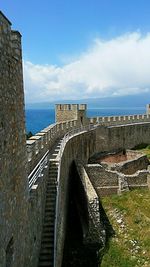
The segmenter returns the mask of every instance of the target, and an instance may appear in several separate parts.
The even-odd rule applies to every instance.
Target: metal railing
[[[43,173],[44,168],[46,168],[48,164],[48,159],[49,149],[44,155],[42,158],[33,170],[29,175],[28,177],[29,185],[29,189],[30,191],[32,187],[36,182],[38,178],[43,176],[42,171]]]

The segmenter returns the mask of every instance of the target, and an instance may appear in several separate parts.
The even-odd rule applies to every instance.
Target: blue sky
[[[5,0],[1,0],[0,8],[12,23],[12,27],[20,31],[22,35],[24,66],[25,92],[27,102],[44,101],[48,99],[53,100],[63,98],[71,98],[71,94],[76,98],[93,97],[97,96],[101,97],[111,95],[135,94],[149,90],[150,81],[144,72],[139,80],[140,70],[148,70],[150,58],[145,55],[149,52],[150,12],[150,0],[74,0],[47,0],[41,1],[29,0],[23,1],[17,0],[11,1]],[[88,64],[92,66],[91,73],[87,66]],[[131,61],[132,68],[128,70]],[[141,68],[137,66],[142,61]],[[115,62],[119,63],[113,68]],[[126,82],[129,76],[129,83]]]

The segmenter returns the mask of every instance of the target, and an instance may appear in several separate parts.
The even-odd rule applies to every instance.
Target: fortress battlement
[[[17,31],[11,31],[11,23],[1,11],[0,14],[0,54],[1,58],[0,63],[0,127],[0,200],[1,210],[0,223],[1,227],[0,244],[0,267],[10,266],[21,267],[30,267],[45,266],[46,261],[48,266],[58,267],[62,266],[62,262],[65,244],[67,224],[67,214],[78,209],[86,212],[77,214],[75,222],[77,230],[81,228],[82,237],[84,241],[88,241],[91,247],[95,249],[95,258],[97,259],[97,244],[101,245],[103,236],[101,227],[99,227],[100,213],[98,198],[89,181],[78,177],[77,173],[78,169],[74,166],[76,159],[86,165],[91,156],[102,151],[131,148],[143,142],[150,144],[150,115],[149,111],[150,105],[147,108],[147,114],[127,116],[116,116],[88,118],[86,115],[87,104],[56,104],[56,122],[37,133],[26,141],[25,126],[24,97],[22,63],[21,34]],[[144,173],[144,181],[146,187],[147,185],[147,173]],[[90,228],[88,227],[94,227],[97,225],[98,232]],[[73,203],[73,199],[77,199],[78,203]],[[73,188],[72,194],[68,191]],[[93,202],[96,197],[97,204]],[[99,239],[95,238],[95,232]],[[81,168],[81,173],[85,173]],[[90,192],[93,192],[91,197]],[[110,174],[108,178],[110,181]]]

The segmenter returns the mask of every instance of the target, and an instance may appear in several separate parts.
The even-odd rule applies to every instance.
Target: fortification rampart
[[[109,116],[93,117],[89,118],[89,123],[95,124],[99,124],[107,126],[112,125],[120,125],[136,123],[141,122],[150,122],[150,114],[140,114],[136,115],[129,115],[113,116]]]
[[[0,187],[0,196],[1,216],[0,221],[1,227],[0,250],[0,267],[10,266],[37,267],[40,244],[44,212],[46,185],[48,174],[49,157],[47,152],[51,151],[57,139],[59,139],[66,133],[81,126],[81,132],[68,139],[58,162],[59,166],[59,172],[56,220],[56,248],[55,266],[60,267],[62,259],[65,234],[67,206],[68,187],[70,176],[70,167],[74,159],[78,159],[86,164],[89,158],[96,152],[119,148],[130,148],[142,142],[150,143],[150,138],[149,134],[150,130],[149,114],[145,115],[139,115],[108,117],[86,118],[86,105],[78,105],[58,107],[58,122],[49,126],[29,139],[26,146],[23,84],[22,65],[21,36],[19,32],[11,30],[11,24],[7,18],[0,11],[0,77],[1,81],[0,88],[0,164],[1,168]],[[39,172],[35,180],[30,184],[28,179],[35,167],[44,156],[44,163],[42,171]],[[84,132],[83,129],[88,123],[99,126],[95,130]],[[128,178],[126,174],[120,181],[125,188],[126,180],[132,185],[133,176]]]
[[[56,253],[55,258],[56,259],[55,266],[60,267],[61,265],[63,254],[63,250],[65,237],[66,227],[66,218],[68,198],[68,192],[70,180],[70,168],[74,159],[78,159],[84,163],[87,163],[89,157],[94,153],[95,149],[95,142],[96,138],[95,131],[88,131],[90,132],[85,132],[81,134],[77,134],[68,140],[64,148],[63,153],[60,159],[59,171],[58,194],[57,206],[56,223],[56,245],[55,249]]]
[[[72,120],[70,121],[60,122],[50,125],[44,129],[40,132],[28,139],[26,143],[27,143],[28,164],[28,174],[31,173],[31,172],[39,161],[49,149],[50,151],[58,138],[59,139],[66,133],[69,131],[70,131],[79,127],[78,121],[76,120]]]

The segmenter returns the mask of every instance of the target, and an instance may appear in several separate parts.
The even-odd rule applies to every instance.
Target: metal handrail
[[[44,155],[40,161],[38,163],[31,173],[30,173],[28,177],[29,185],[29,189],[30,191],[32,187],[40,176],[42,176],[43,169],[47,167],[48,159],[49,149]]]

